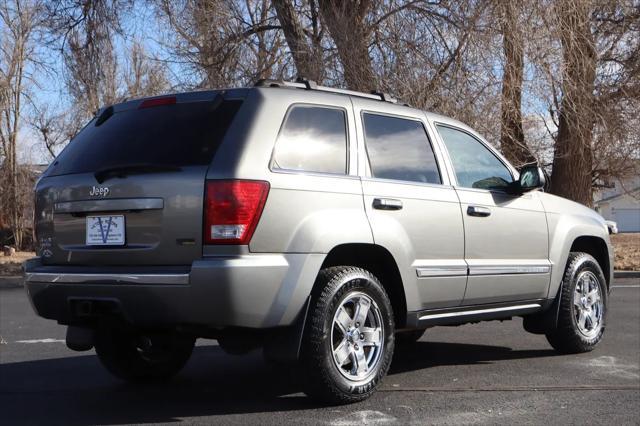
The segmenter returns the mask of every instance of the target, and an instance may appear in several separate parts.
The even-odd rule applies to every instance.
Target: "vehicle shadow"
[[[396,345],[393,362],[389,372],[390,375],[438,366],[486,364],[502,361],[557,356],[556,352],[552,349],[536,350],[513,350],[509,347],[441,342],[419,341],[411,344],[400,344]]]
[[[265,363],[259,351],[237,357],[227,355],[217,346],[198,346],[184,371],[170,382],[158,384],[138,385],[126,384],[112,378],[100,365],[96,355],[84,355],[53,359],[0,364],[0,414],[3,424],[115,424],[173,422],[185,417],[258,413],[263,412],[308,410],[323,407],[302,394],[303,386],[296,368]],[[419,342],[412,345],[398,347],[390,375],[443,365],[488,363],[502,360],[552,356],[554,351],[513,351],[506,347],[440,342]]]

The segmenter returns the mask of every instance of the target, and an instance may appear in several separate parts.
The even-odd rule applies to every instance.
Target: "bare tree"
[[[102,106],[114,103],[119,98],[118,91],[119,85],[117,68],[118,66],[113,41],[114,32],[120,31],[120,15],[129,5],[129,0],[62,0],[48,2],[47,6],[49,26],[53,35],[58,42],[65,66],[67,90],[73,99],[75,112],[85,119],[89,118]]]
[[[52,110],[47,104],[39,108],[37,106],[29,117],[30,124],[40,137],[52,160],[56,157],[67,142],[72,139],[81,128],[83,123],[71,110]]]
[[[562,64],[562,99],[559,112],[559,123],[554,155],[551,191],[555,194],[572,199],[586,205],[592,205],[592,134],[594,123],[593,107],[594,103],[594,86],[596,75],[597,56],[590,21],[592,11],[590,2],[577,0],[562,0],[557,6],[559,33],[563,49]]]
[[[343,67],[344,79],[351,90],[367,91],[377,88],[377,80],[373,70],[371,58],[369,54],[369,39],[370,29],[365,19],[371,10],[372,6],[372,0],[318,0],[323,19],[334,41]]]
[[[249,0],[245,1],[233,0],[184,0],[176,1],[162,0],[158,5],[159,17],[170,30],[165,41],[165,47],[168,52],[167,63],[181,63],[188,69],[193,80],[190,85],[204,87],[224,87],[237,83],[245,84],[259,76],[282,73],[282,66],[276,71],[272,69],[279,63],[282,55],[278,32],[280,28],[274,16],[269,15],[269,4],[264,0]],[[273,34],[268,38],[265,33]]]
[[[126,87],[126,96],[133,98],[160,94],[164,92],[168,89],[169,85],[164,69],[160,64],[149,59],[142,44],[136,40],[131,47],[129,52],[129,56],[124,78]]]
[[[268,78],[291,78],[292,72],[291,62],[287,56],[284,48],[286,41],[282,36],[279,23],[273,12],[270,0],[248,0],[243,1],[231,1],[232,7],[236,21],[241,22],[242,33],[234,36],[240,52],[235,79],[241,84],[251,84],[259,79]]]
[[[525,24],[522,16],[525,9],[523,0],[498,1],[503,42],[504,62],[502,84],[501,123],[500,146],[502,152],[514,165],[519,166],[535,161],[525,142],[522,119],[522,92],[524,68],[524,37],[523,28]]]
[[[615,2],[596,2],[591,18],[598,60],[595,83],[593,147],[592,185],[595,189],[614,180],[638,173],[638,162],[640,158],[640,94],[640,6],[637,2],[627,0]]]
[[[290,53],[296,66],[298,76],[307,78],[318,82],[322,81],[324,72],[323,61],[322,40],[323,34],[320,28],[319,11],[315,0],[309,0],[310,24],[310,28],[304,28],[299,17],[300,13],[295,8],[292,0],[273,0],[272,3],[280,23],[289,48]]]
[[[35,59],[35,43],[36,31],[40,24],[40,5],[37,1],[21,0],[1,0],[0,5],[0,78],[0,141],[2,145],[0,172],[0,193],[3,209],[0,214],[7,214],[15,244],[18,248],[22,248],[25,225],[24,221],[25,193],[21,170],[18,164],[18,136],[23,120],[23,111],[25,100],[28,96],[29,87],[32,82],[29,67]],[[6,206],[8,213],[3,211]]]
[[[610,178],[634,172],[640,154],[640,10],[636,0],[523,0],[482,2],[467,0],[147,0],[163,33],[149,44],[146,34],[127,35],[125,27],[132,22],[133,0],[0,0],[2,5],[45,3],[52,41],[46,48],[63,60],[66,97],[51,105],[35,105],[29,121],[53,156],[99,107],[130,97],[158,94],[170,88],[243,86],[259,78],[290,78],[299,75],[330,85],[365,91],[376,89],[392,93],[416,107],[446,114],[469,124],[498,145],[516,166],[541,157],[549,170],[553,166],[552,191],[589,205],[592,188],[605,184]],[[5,137],[0,153],[4,169],[12,167],[11,115],[1,114],[0,121]],[[0,103],[14,106],[15,79],[0,78]],[[4,27],[0,44],[6,57],[13,36]]]

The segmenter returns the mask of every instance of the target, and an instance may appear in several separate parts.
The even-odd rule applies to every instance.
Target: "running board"
[[[541,310],[547,304],[545,300],[538,300],[511,304],[481,305],[472,306],[413,312],[408,313],[407,320],[407,327],[424,328],[425,326],[463,324],[465,323],[509,318],[509,317],[533,313]]]

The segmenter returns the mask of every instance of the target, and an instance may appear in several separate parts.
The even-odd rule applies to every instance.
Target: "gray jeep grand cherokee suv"
[[[307,394],[333,402],[355,402],[371,396],[389,369],[396,342],[417,340],[428,327],[523,316],[525,330],[544,335],[560,353],[589,352],[602,339],[613,261],[607,226],[600,216],[584,206],[536,190],[544,186],[544,176],[536,165],[517,171],[475,131],[460,122],[405,106],[384,94],[366,94],[317,86],[312,82],[262,81],[250,88],[188,93],[130,101],[102,109],[70,143],[37,182],[35,224],[39,256],[26,264],[26,288],[37,314],[68,326],[67,345],[76,350],[94,349],[107,370],[126,380],[162,379],[177,373],[190,357],[196,338],[214,338],[228,353],[242,353],[261,346],[268,360],[298,362],[304,375]]]

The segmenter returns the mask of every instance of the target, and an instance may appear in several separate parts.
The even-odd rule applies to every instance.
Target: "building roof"
[[[615,199],[622,197],[626,195],[630,195],[637,192],[640,192],[640,187],[639,187],[634,188],[634,189],[617,194],[608,197],[595,201],[595,204],[599,204],[604,202],[608,202]]]

